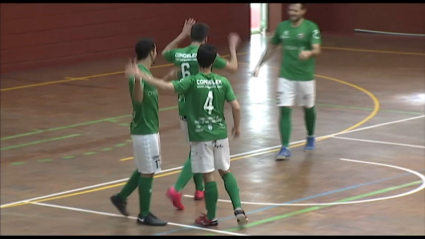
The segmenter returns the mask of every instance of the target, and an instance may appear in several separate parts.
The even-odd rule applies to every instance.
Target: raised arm
[[[182,79],[178,81],[176,80],[170,82],[166,82],[161,79],[155,77],[142,71],[137,67],[137,63],[134,59],[130,59],[126,66],[125,70],[125,74],[129,77],[134,76],[134,77],[138,77],[142,79],[148,83],[156,87],[160,90],[173,92],[179,94],[186,93],[190,88],[192,82],[190,76]]]
[[[178,47],[178,46],[184,39],[190,35],[191,29],[194,24],[195,24],[195,20],[191,18],[187,20],[186,20],[181,33],[171,42],[163,49],[162,54],[163,56],[169,51]]]
[[[125,73],[127,77],[135,77],[135,79],[137,79],[145,81],[161,90],[172,91],[174,91],[174,87],[172,83],[170,82],[166,82],[161,79],[156,78],[149,74],[140,70],[137,66],[137,61],[136,63],[135,59],[130,59],[125,68]]]
[[[237,71],[238,70],[238,66],[237,51],[236,52],[237,47],[240,42],[240,38],[238,34],[234,33],[231,33],[229,36],[229,45],[230,55],[230,59],[225,66],[225,68],[224,69],[228,71],[233,73]]]
[[[133,87],[132,96],[133,100],[139,103],[141,103],[143,100],[143,95],[144,97],[143,90],[143,84],[142,80],[138,77],[134,77],[136,78],[133,78]]]
[[[167,82],[169,81],[176,80],[178,76],[177,75],[178,69],[177,67],[173,67],[162,79],[162,80]]]

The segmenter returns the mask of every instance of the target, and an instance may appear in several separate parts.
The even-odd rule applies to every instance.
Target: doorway
[[[266,3],[250,3],[250,12],[251,30],[251,34],[258,34],[266,32],[268,23],[267,24],[268,16],[268,4]]]

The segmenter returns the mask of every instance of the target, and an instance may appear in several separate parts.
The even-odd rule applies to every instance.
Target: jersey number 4
[[[209,113],[207,114],[211,114],[214,108],[213,103],[213,92],[211,91],[209,91],[203,108]]]

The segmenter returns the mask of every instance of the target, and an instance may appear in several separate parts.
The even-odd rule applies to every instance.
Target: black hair
[[[143,38],[137,42],[135,48],[135,52],[137,56],[137,60],[141,60],[147,58],[151,52],[155,49],[156,46],[154,40],[150,38]]]
[[[209,32],[209,27],[207,24],[203,23],[197,23],[192,26],[190,36],[192,41],[198,42],[202,42],[207,36]]]
[[[199,48],[197,52],[197,59],[198,63],[201,68],[206,68],[211,67],[217,56],[217,48],[209,44],[202,44]]]
[[[305,3],[290,3],[287,5],[297,4],[301,4],[301,9],[306,9]]]

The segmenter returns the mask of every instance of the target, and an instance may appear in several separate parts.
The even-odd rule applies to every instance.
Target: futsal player
[[[140,77],[129,76],[128,82],[131,100],[133,108],[132,120],[130,126],[130,132],[133,144],[133,150],[136,167],[137,168],[119,193],[110,197],[111,202],[123,215],[128,216],[127,205],[127,199],[138,186],[140,211],[136,223],[154,226],[164,226],[168,224],[151,213],[150,209],[152,193],[152,187],[154,174],[161,171],[161,155],[159,129],[159,119],[158,92],[156,87],[146,82]],[[157,55],[156,45],[152,39],[145,38],[136,43],[135,50],[137,57],[137,62],[136,66],[139,70],[144,72],[149,75],[151,74],[150,69]]]
[[[315,59],[321,52],[321,36],[318,25],[313,22],[304,18],[306,11],[304,4],[300,3],[291,3],[288,7],[289,20],[284,21],[279,24],[266,50],[254,70],[253,75],[257,78],[261,66],[276,52],[278,44],[282,44],[283,54],[280,71],[280,76],[277,83],[277,105],[280,110],[280,120],[279,124],[282,147],[276,157],[276,160],[284,160],[291,156],[289,145],[292,127],[292,119],[291,121],[292,108],[295,104],[304,108],[304,119],[307,132],[306,144],[303,150],[308,151],[315,149],[315,137],[316,111],[315,107],[316,83],[314,74],[316,65]]]
[[[209,26],[203,23],[195,23],[195,19],[187,19],[181,33],[170,43],[166,46],[162,52],[162,54],[167,61],[175,65],[177,72],[177,80],[188,76],[197,74],[200,71],[196,57],[200,45],[206,43],[209,30]],[[194,196],[194,200],[200,200],[204,198],[204,183],[200,174],[192,174],[191,165],[190,151],[188,158],[184,165],[182,170],[175,184],[167,190],[166,195],[177,209],[183,210],[184,206],[181,199],[182,197],[182,191],[192,177],[193,177],[196,189]],[[228,61],[219,56],[215,60],[212,66],[215,69],[224,69],[230,72],[237,72],[238,66],[236,51],[236,45],[239,40],[239,36],[235,34],[230,34],[229,39],[230,61]],[[181,129],[187,142],[188,140],[188,132],[186,119],[185,104],[187,104],[187,100],[184,94],[178,94],[178,105]],[[191,41],[190,45],[182,48],[177,48],[181,41],[190,36]],[[173,69],[167,76],[173,73]]]
[[[225,189],[231,199],[237,221],[239,225],[244,225],[249,221],[242,208],[237,180],[230,171],[230,154],[227,127],[224,115],[224,108],[225,102],[229,102],[232,109],[234,124],[232,132],[235,137],[240,136],[240,106],[235,96],[231,85],[227,78],[211,72],[212,67],[217,56],[217,52],[215,47],[208,44],[203,44],[198,48],[196,57],[199,65],[199,73],[189,76],[177,81],[167,82],[155,78],[151,75],[138,69],[136,64],[129,62],[126,69],[127,74],[133,74],[141,77],[147,82],[157,87],[162,90],[166,90],[180,94],[184,94],[186,98],[185,113],[187,118],[188,132],[191,149],[191,168],[194,173],[201,173],[205,182],[205,196],[206,214],[202,214],[194,221],[198,224],[205,227],[215,227],[219,224],[216,216],[216,212],[218,197],[218,189],[214,176],[217,169],[224,182]]]

